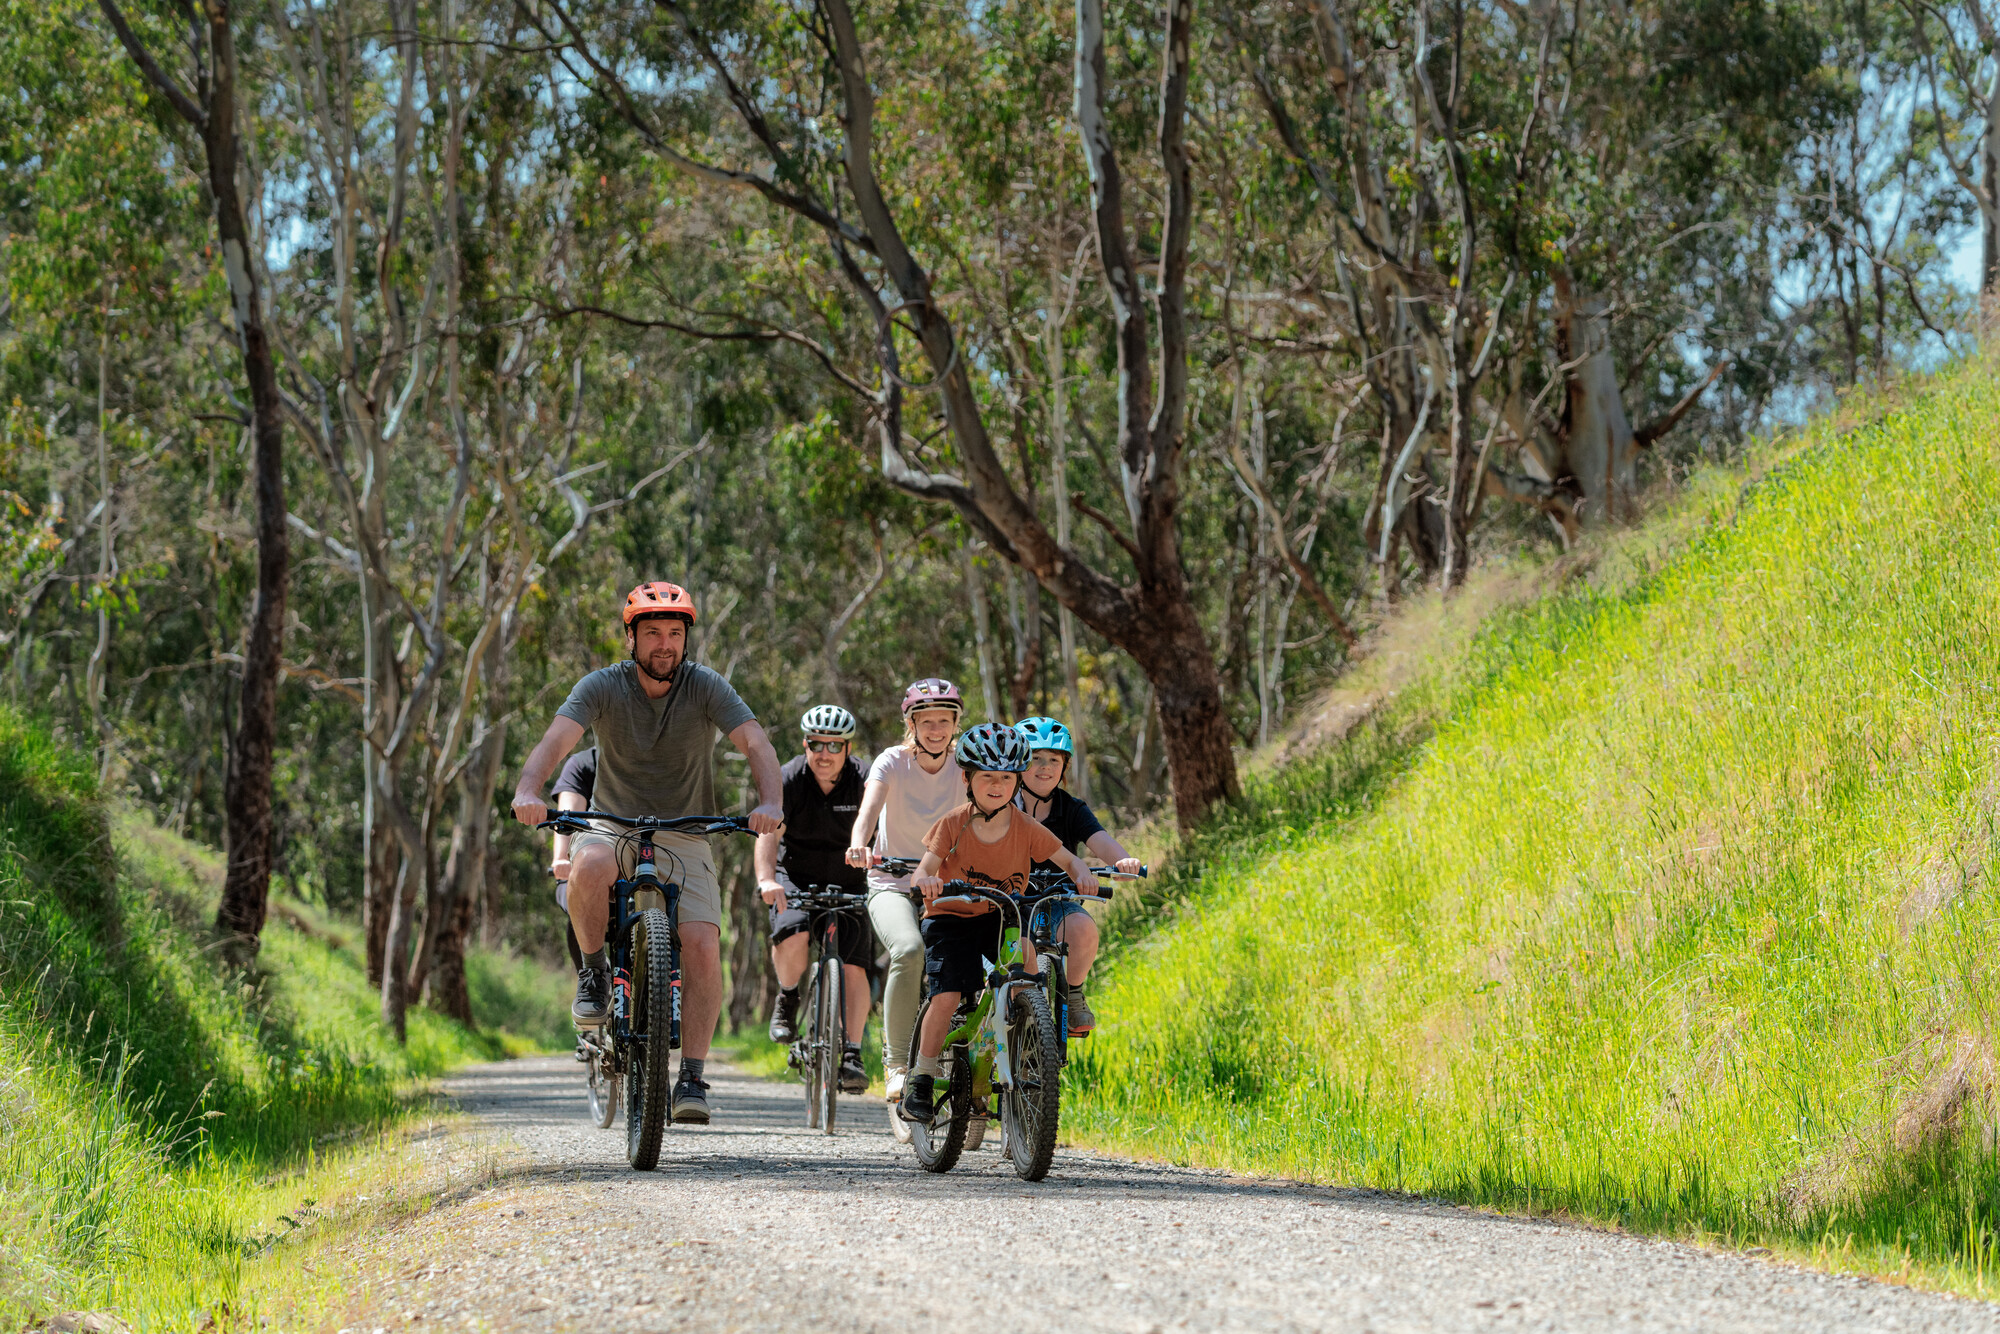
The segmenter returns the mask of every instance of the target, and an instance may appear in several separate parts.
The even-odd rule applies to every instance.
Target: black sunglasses
[[[833,741],[806,740],[805,744],[808,751],[816,753],[836,753],[845,749],[849,743],[843,740]]]

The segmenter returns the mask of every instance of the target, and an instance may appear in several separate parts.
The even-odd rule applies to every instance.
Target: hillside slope
[[[0,1329],[16,1328],[63,1309],[110,1308],[144,1329],[196,1329],[206,1311],[226,1327],[255,1322],[252,1264],[271,1255],[274,1241],[325,1219],[334,1177],[351,1169],[365,1132],[391,1127],[411,1108],[412,1081],[469,1060],[502,1056],[509,1044],[416,1009],[407,1049],[386,1038],[353,941],[301,904],[279,905],[255,973],[229,973],[216,965],[208,930],[220,881],[219,857],[129,816],[113,816],[96,796],[87,761],[17,714],[0,706]],[[545,1019],[532,1037],[567,1028],[560,990],[544,1001],[514,1000],[512,1014]],[[504,962],[481,960],[485,994],[509,990]]]
[[[1253,782],[1245,807],[1185,848],[1163,923],[1113,956],[1095,1006],[1106,1022],[1078,1060],[1073,1126],[1084,1138],[1164,1155],[1768,1244],[1877,1272],[1918,1266],[1937,1280],[1983,1292],[2000,1224],[2000,1170],[1994,1158],[1995,967],[2000,965],[1996,748],[2000,719],[2000,384],[1988,365],[1947,373],[1857,427],[1864,405],[1774,451],[1751,481],[1711,474],[1666,522],[1687,538],[1636,576],[1580,581],[1534,605],[1505,614],[1331,749]]]

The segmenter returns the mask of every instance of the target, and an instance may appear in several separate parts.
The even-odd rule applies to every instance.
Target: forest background
[[[701,605],[694,655],[731,679],[788,754],[801,710],[834,699],[862,718],[864,750],[893,742],[900,686],[922,674],[960,679],[979,717],[1062,714],[1083,741],[1075,786],[1127,825],[1171,811],[1185,824],[1234,789],[1234,755],[1273,740],[1393,602],[1502,551],[1557,551],[1588,525],[1629,521],[1650,491],[1851,386],[1962,351],[1998,269],[1989,124],[1999,92],[1983,8],[1706,0],[1661,4],[1039,3],[510,3],[4,4],[0,114],[0,633],[6,694],[94,753],[104,783],[175,831],[225,848],[249,679],[274,683],[269,865],[275,888],[362,921],[389,1022],[415,997],[465,1019],[468,940],[559,956],[542,839],[508,822],[503,802],[519,760],[578,675],[621,656],[614,610],[639,579],[682,582]],[[733,1021],[761,1016],[769,985],[745,848],[727,848]],[[272,673],[258,674],[259,553],[283,555]],[[249,326],[261,328],[280,412],[260,411]],[[238,193],[249,271],[216,229]],[[722,746],[723,789],[741,803],[742,765]],[[281,443],[275,504],[256,459]],[[239,136],[218,179],[216,124]]]

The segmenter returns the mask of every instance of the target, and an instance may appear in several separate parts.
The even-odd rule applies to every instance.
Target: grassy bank
[[[1069,1125],[1085,1140],[1186,1160],[1310,1176],[1746,1243],[1990,1294],[2000,1211],[1995,1135],[1996,767],[2000,714],[2000,388],[1988,366],[1944,375],[1898,405],[1850,405],[1844,418],[1770,452],[1751,476],[1712,474],[1612,559],[1539,600],[1497,612],[1397,685],[1339,744],[1252,779],[1245,804],[1186,845],[1153,911],[1125,918],[1097,995],[1105,1025],[1079,1056]]]
[[[400,1049],[383,1034],[350,931],[297,904],[277,904],[256,971],[236,974],[219,968],[207,936],[221,870],[214,856],[131,817],[109,816],[82,760],[25,719],[0,709],[0,1328],[20,1327],[60,1310],[112,1309],[140,1329],[195,1329],[207,1313],[225,1327],[246,1327],[289,1297],[268,1277],[285,1269],[300,1240],[370,1216],[352,1206],[377,1177],[393,1182],[420,1081],[467,1060],[493,1058],[543,1041],[563,1005],[522,962],[488,957],[474,962],[474,994],[528,1032],[472,1032],[426,1011],[412,1011],[409,1046]],[[375,1209],[404,1207],[395,1191],[376,1190]]]

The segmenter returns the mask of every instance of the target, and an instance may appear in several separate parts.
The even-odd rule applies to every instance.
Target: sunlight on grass
[[[83,761],[16,714],[0,707],[0,1328],[35,1324],[57,1310],[110,1309],[142,1330],[254,1328],[259,1315],[345,1300],[314,1278],[301,1256],[417,1204],[434,1183],[407,1143],[413,1122],[429,1118],[424,1080],[469,1061],[544,1048],[568,1033],[561,976],[511,955],[469,959],[475,1006],[488,1030],[474,1033],[422,1007],[410,1010],[408,1047],[398,1047],[379,1023],[379,997],[365,977],[355,931],[295,902],[276,900],[256,969],[227,972],[208,945],[220,859],[129,814],[107,818]]]
[[[1329,751],[1252,779],[1246,804],[1187,845],[1153,912],[1125,920],[1097,993],[1103,1028],[1078,1056],[1070,1125],[1084,1139],[1184,1160],[1290,1173],[1784,1249],[1826,1264],[1990,1292],[2000,1197],[1993,1133],[1996,818],[2000,664],[2000,401],[1988,366],[1943,376],[1905,407],[1843,434],[1827,427],[1784,448],[1755,480],[1708,475],[1668,522],[1677,540],[1624,551],[1624,566],[1492,618]]]

